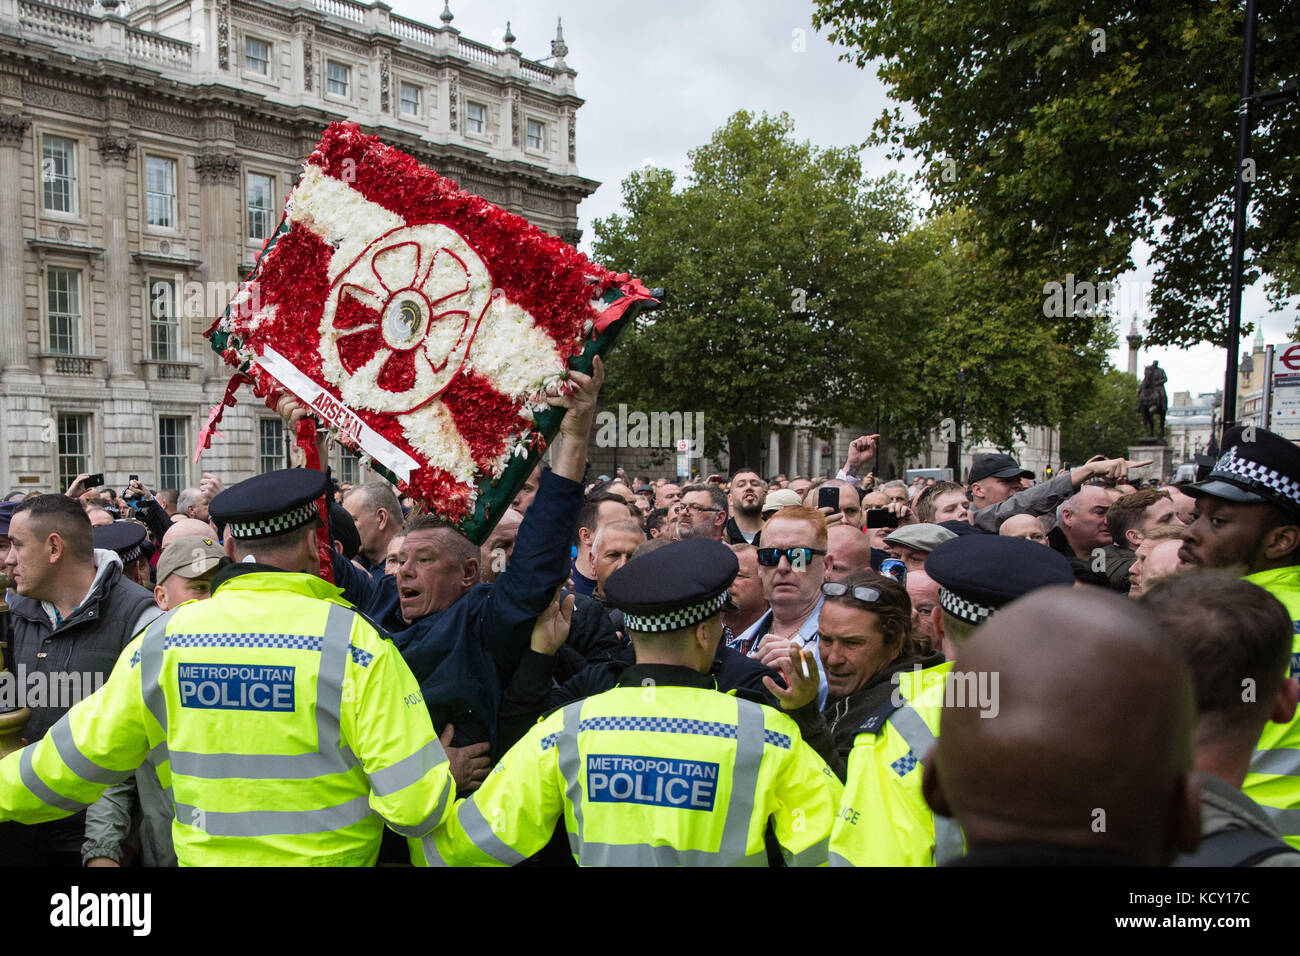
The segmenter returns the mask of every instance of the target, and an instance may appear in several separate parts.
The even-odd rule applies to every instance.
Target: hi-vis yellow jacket
[[[845,792],[834,823],[830,846],[831,866],[932,866],[962,853],[961,831],[951,819],[935,817],[921,793],[922,761],[937,737],[948,677],[954,663],[946,662],[924,670],[898,673],[899,684],[891,703],[866,720],[849,756]]]
[[[831,823],[843,787],[824,762],[801,738],[795,722],[772,708],[697,686],[659,684],[647,686],[621,686],[567,706],[545,718],[506,754],[474,795],[459,802],[446,824],[421,841],[411,841],[413,861],[433,865],[510,865],[521,861],[545,846],[562,815],[574,857],[581,865],[768,865],[763,836],[769,818],[789,864],[802,866],[825,865]]]
[[[127,646],[105,686],[70,710],[42,740],[0,761],[0,819],[34,823],[65,816],[96,800],[107,786],[127,778],[146,758],[156,765],[160,782],[174,801],[173,839],[181,865],[374,865],[384,823],[406,836],[421,837],[444,820],[455,785],[415,679],[397,651],[327,583],[309,574],[253,572],[230,578],[207,600],[187,603],[161,617]]]
[[[1300,712],[1289,724],[1267,723],[1257,746],[1242,788],[1243,792],[1262,807],[1290,845],[1300,849]],[[1284,605],[1293,620],[1294,640],[1289,676],[1300,676],[1300,565],[1247,575],[1244,579],[1268,591]]]

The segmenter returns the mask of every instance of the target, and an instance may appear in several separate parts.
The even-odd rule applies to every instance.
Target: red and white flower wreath
[[[329,126],[286,204],[285,217],[251,277],[209,334],[226,333],[226,361],[247,368],[259,396],[288,388],[329,424],[334,437],[383,465],[399,479],[399,486],[453,522],[463,519],[473,508],[478,480],[497,475],[511,457],[540,442],[531,417],[546,390],[562,378],[568,359],[583,352],[586,339],[619,318],[629,303],[650,298],[639,281],[605,270],[559,240],[467,191],[352,124]],[[222,407],[217,407],[199,443],[205,448]]]

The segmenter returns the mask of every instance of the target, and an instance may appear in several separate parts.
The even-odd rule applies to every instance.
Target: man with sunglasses
[[[782,508],[768,520],[761,532],[762,547],[757,550],[760,577],[770,610],[753,625],[739,636],[732,646],[770,667],[793,651],[807,647],[815,650],[819,614],[822,604],[821,588],[826,576],[827,533],[825,517],[817,510],[803,506]],[[819,705],[824,706],[829,692],[825,675],[819,667]]]
[[[806,739],[819,753],[828,754],[828,764],[844,780],[847,762],[862,724],[892,698],[898,683],[894,676],[905,671],[934,667],[944,662],[943,653],[923,650],[913,634],[911,604],[907,590],[892,579],[870,570],[859,570],[838,581],[822,584],[823,605],[819,617],[818,648],[830,695],[820,716],[809,726],[800,725]],[[792,695],[770,684],[768,689],[783,702]]]

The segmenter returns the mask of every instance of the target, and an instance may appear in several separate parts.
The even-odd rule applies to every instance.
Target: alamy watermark
[[[678,453],[689,458],[702,458],[704,453],[704,412],[658,412],[628,411],[627,405],[620,403],[617,411],[607,410],[597,413],[595,443],[600,448],[638,448],[671,447]]]
[[[105,681],[104,674],[94,672],[28,671],[25,664],[19,662],[16,672],[0,671],[0,709],[35,707],[69,708],[100,689]]]
[[[1000,711],[999,696],[999,673],[995,671],[950,671],[945,674],[942,684],[936,681],[923,686],[920,675],[923,669],[920,665],[913,665],[914,685],[920,687],[905,698],[901,689],[902,672],[896,672],[891,678],[894,688],[891,694],[891,702],[896,708],[908,703],[918,706],[953,708],[958,707],[973,707],[980,710],[980,718],[995,718]]]

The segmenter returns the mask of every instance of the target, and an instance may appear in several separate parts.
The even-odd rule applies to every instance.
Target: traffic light
[[[1047,479],[1051,479],[1054,474],[1054,470],[1050,465],[1046,467],[1045,474]]]

